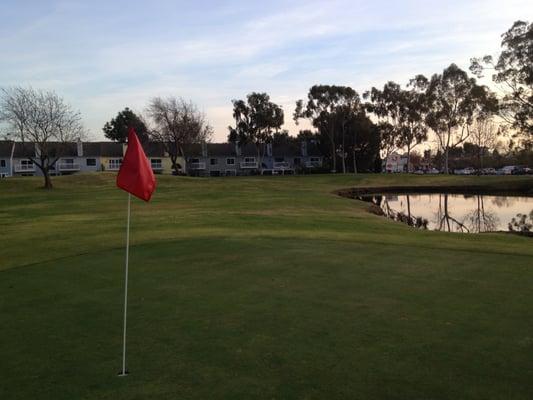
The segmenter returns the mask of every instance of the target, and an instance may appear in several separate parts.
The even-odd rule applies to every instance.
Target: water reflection
[[[510,231],[524,233],[533,232],[533,198],[529,197],[435,194],[404,194],[402,195],[379,195],[358,197],[358,199],[371,202],[379,206],[385,216],[417,228],[451,232],[474,233],[500,231]]]

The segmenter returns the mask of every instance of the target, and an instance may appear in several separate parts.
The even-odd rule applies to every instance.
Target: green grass
[[[160,177],[152,203],[132,202],[128,364],[131,375],[126,378],[115,377],[121,365],[124,240],[127,195],[114,187],[114,175],[100,174],[56,178],[53,192],[43,191],[38,178],[0,180],[0,399],[323,399],[530,399],[533,388],[533,239],[504,234],[466,235],[419,231],[366,212],[366,204],[334,195],[333,190],[358,186],[407,185],[483,185],[495,187],[533,186],[533,179],[526,177],[443,177],[367,175],[197,179]]]

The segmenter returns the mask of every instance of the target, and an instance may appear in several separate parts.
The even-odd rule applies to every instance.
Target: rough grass
[[[356,176],[313,176],[203,179],[162,177],[152,203],[133,202],[132,213],[128,378],[116,378],[121,359],[121,324],[126,194],[115,188],[111,173],[56,178],[51,193],[38,188],[40,181],[33,178],[0,180],[0,399],[173,399],[178,398],[275,399],[529,399],[533,389],[533,240],[504,234],[468,235],[418,231],[366,212],[366,204],[334,195],[335,190],[359,186],[410,185],[479,185],[511,189],[533,184],[529,177],[444,177],[365,175]]]

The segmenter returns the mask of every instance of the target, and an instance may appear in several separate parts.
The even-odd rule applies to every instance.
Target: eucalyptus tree
[[[350,87],[346,86],[324,85],[315,85],[310,88],[305,105],[303,100],[296,101],[296,108],[293,117],[296,123],[303,118],[309,119],[314,127],[328,140],[330,147],[330,153],[332,172],[336,172],[337,168],[337,156],[338,138],[340,132],[342,134],[340,151],[342,155],[343,172],[346,172],[345,155],[345,150],[342,141],[344,138],[344,131],[347,121],[360,106],[360,101],[358,93]]]
[[[336,108],[337,117],[339,126],[340,136],[340,145],[339,152],[341,156],[342,173],[346,173],[346,160],[348,152],[347,141],[352,143],[351,147],[352,159],[355,173],[357,172],[356,161],[357,137],[361,121],[366,118],[358,93],[354,91],[353,93],[346,97],[342,103]]]
[[[28,159],[41,171],[44,178],[44,188],[53,189],[50,172],[55,166],[58,159],[64,155],[73,142],[84,137],[85,132],[81,119],[81,114],[75,110],[53,91],[46,91],[20,87],[15,87],[0,90],[0,121],[6,124],[9,136],[19,140]]]
[[[445,172],[449,173],[449,151],[467,140],[470,134],[469,127],[478,115],[489,115],[498,111],[498,102],[495,96],[486,86],[478,85],[475,78],[470,78],[465,71],[454,64],[450,64],[441,74],[434,74],[429,80],[420,74],[411,81],[412,86],[425,93],[427,104],[427,113],[425,117],[426,124],[432,129],[436,136],[438,145],[444,156]]]
[[[381,121],[376,125],[379,136],[380,150],[385,161],[392,153],[398,149],[397,144],[396,130],[394,126],[389,122]]]
[[[501,101],[500,114],[513,128],[524,134],[533,140],[533,23],[522,21],[516,21],[508,31],[503,34],[501,44],[502,50],[496,61],[489,55],[479,58],[472,58],[470,69],[479,79],[487,72],[492,73],[492,80],[503,94]]]
[[[229,135],[230,141],[237,141],[240,143],[253,143],[256,147],[258,159],[259,170],[262,171],[262,160],[264,156],[265,148],[265,144],[272,141],[273,133],[279,130],[284,122],[284,112],[280,106],[271,101],[268,93],[258,93],[254,92],[247,95],[247,100],[233,100],[233,116],[235,120],[235,127],[229,127]]]
[[[372,112],[381,120],[389,124],[387,134],[390,135],[386,140],[394,140],[396,147],[407,149],[407,170],[410,171],[410,159],[411,151],[418,145],[427,139],[428,128],[425,123],[425,116],[427,112],[427,104],[424,90],[423,92],[419,86],[412,86],[410,90],[402,89],[400,85],[394,82],[390,81],[384,85],[382,90],[373,87],[369,92],[365,93],[365,98],[369,98],[371,103],[367,104],[367,109]]]
[[[185,101],[183,98],[171,97],[166,98],[156,97],[150,100],[146,111],[151,124],[150,135],[152,140],[162,143],[171,160],[172,167],[177,174],[179,167],[177,163],[177,158],[184,154],[183,146],[187,144],[204,142],[210,140],[213,133],[213,129],[209,124],[204,114],[199,110],[195,104],[190,101]]]

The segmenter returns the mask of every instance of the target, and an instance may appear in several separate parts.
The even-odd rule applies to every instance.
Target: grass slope
[[[173,399],[177,398],[358,399],[528,399],[533,391],[533,243],[531,239],[502,234],[467,235],[417,231],[366,212],[366,204],[334,195],[333,190],[358,186],[409,185],[482,185],[501,188],[533,187],[533,180],[527,177],[311,176],[203,179],[162,177],[152,203],[133,202],[129,324],[129,377],[122,379],[115,376],[120,368],[126,194],[114,188],[112,174],[57,177],[52,193],[38,189],[38,178],[0,180],[0,355],[0,399]]]

